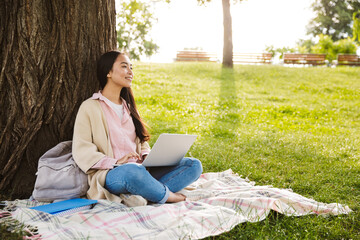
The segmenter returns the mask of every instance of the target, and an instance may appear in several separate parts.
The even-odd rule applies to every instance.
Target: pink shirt
[[[100,91],[98,93],[94,93],[91,99],[98,99],[103,111],[108,125],[109,133],[110,140],[114,156],[113,158],[107,156],[103,158],[92,167],[94,169],[112,169],[117,160],[120,159],[130,152],[136,152],[136,145],[135,140],[136,138],[135,127],[126,102],[122,98],[123,112],[123,116],[121,120],[111,106],[110,100],[103,96]],[[141,152],[141,157],[149,153],[148,151],[144,152]],[[131,158],[128,162],[136,162],[136,158]]]

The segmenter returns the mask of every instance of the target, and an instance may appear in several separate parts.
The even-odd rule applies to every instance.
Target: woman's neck
[[[108,86],[108,83],[101,92],[103,96],[104,96],[112,102],[118,104],[122,104],[121,98],[120,97],[120,93],[122,89],[123,88],[115,88]]]

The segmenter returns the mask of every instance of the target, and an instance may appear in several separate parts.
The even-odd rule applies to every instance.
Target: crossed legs
[[[147,169],[141,165],[133,163],[128,163],[117,167],[109,171],[106,177],[105,184],[105,188],[112,193],[118,195],[122,193],[130,193],[136,195],[140,195],[152,202],[159,203],[184,201],[186,197],[181,194],[176,193],[198,179],[202,172],[202,166],[200,161],[194,158],[183,158],[178,165],[169,167],[152,167]]]

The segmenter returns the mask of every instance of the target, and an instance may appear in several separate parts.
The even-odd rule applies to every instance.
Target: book
[[[59,216],[63,216],[76,212],[84,210],[91,209],[97,202],[97,200],[84,199],[80,198],[74,198],[76,199],[71,199],[57,202],[43,205],[29,208],[35,210],[44,212],[49,213],[53,215]]]
[[[93,207],[93,203],[92,205],[88,205],[81,207],[79,207],[63,211],[55,213],[56,214],[51,214],[55,216],[59,216],[61,217],[65,216],[81,211],[87,210],[92,208]]]

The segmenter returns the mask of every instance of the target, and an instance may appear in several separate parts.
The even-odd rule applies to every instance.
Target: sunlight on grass
[[[346,204],[355,211],[351,215],[326,218],[312,216],[297,218],[282,217],[274,214],[263,222],[242,224],[230,232],[218,237],[226,239],[272,238],[277,239],[294,238],[351,238],[355,239],[360,237],[359,211],[360,203],[360,168],[359,164],[360,128],[360,68],[342,67],[333,69],[320,67],[308,68],[289,68],[277,66],[235,66],[234,70],[222,69],[220,64],[212,63],[190,63],[156,64],[135,63],[135,80],[133,86],[139,111],[150,127],[152,145],[161,133],[177,133],[198,134],[198,139],[188,154],[200,159],[206,172],[221,171],[231,168],[240,175],[247,176],[259,185],[270,185],[281,188],[291,188],[297,193],[326,203],[335,202]]]

